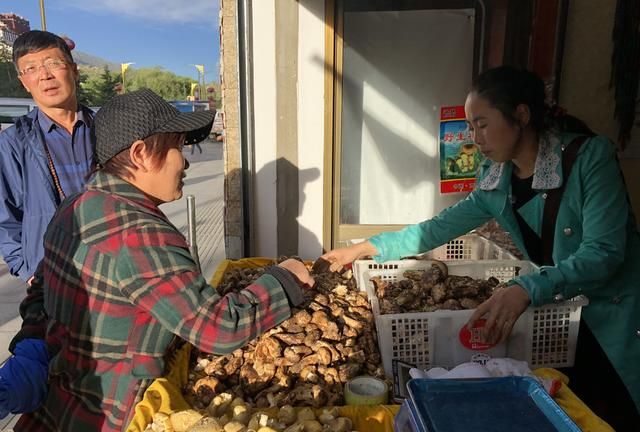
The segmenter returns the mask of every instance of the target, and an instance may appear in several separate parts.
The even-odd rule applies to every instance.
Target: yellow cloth
[[[168,360],[168,374],[164,377],[156,379],[153,382],[145,392],[141,401],[136,406],[134,416],[126,432],[141,432],[145,430],[146,426],[152,422],[153,415],[158,412],[169,414],[173,412],[191,408],[182,395],[182,389],[187,384],[191,350],[191,345],[186,344],[176,352],[172,358]]]
[[[164,377],[155,380],[146,391],[142,400],[135,408],[135,415],[126,432],[143,432],[148,424],[152,422],[153,415],[158,412],[169,414],[173,412],[190,408],[183,396],[181,389],[185,387],[188,381],[188,372],[191,350],[191,345],[185,344],[168,362],[168,374]],[[563,384],[554,399],[582,430],[586,432],[614,432],[610,426],[594,414],[567,386],[568,378],[559,371],[549,368],[541,368],[534,371],[535,375],[539,377],[560,379]],[[399,405],[376,406],[349,406],[339,407],[340,415],[348,417],[352,420],[354,430],[376,432],[393,432],[393,420],[399,409]],[[273,264],[274,260],[266,258],[248,258],[234,261],[225,260],[218,266],[210,284],[215,287],[219,284],[225,272],[234,269],[262,267]]]
[[[177,351],[173,359],[169,360],[169,374],[165,377],[156,379],[145,393],[143,400],[135,408],[135,415],[127,431],[132,432],[142,432],[152,421],[153,415],[158,412],[169,414],[175,411],[190,408],[182,395],[181,389],[187,384],[191,346],[187,344]],[[559,371],[549,368],[542,368],[534,371],[535,375],[544,378],[553,378],[560,379],[563,384],[554,399],[584,432],[613,432],[612,428],[592,412],[567,386],[568,378]],[[350,418],[354,424],[354,430],[377,432],[393,431],[393,419],[399,409],[399,405],[388,405],[386,406],[349,406],[339,407],[340,415]]]
[[[614,432],[614,429],[601,419],[594,413],[571,391],[568,385],[568,377],[557,370],[550,368],[541,368],[533,371],[536,376],[543,378],[549,378],[560,379],[563,384],[554,398],[556,402],[582,430],[584,432]]]
[[[217,287],[222,280],[225,272],[238,269],[266,267],[275,263],[275,260],[267,258],[254,257],[256,258],[247,258],[236,260],[223,260],[218,266],[210,282],[213,287]]]
[[[148,424],[152,423],[153,415],[158,412],[169,414],[173,412],[191,408],[182,395],[181,389],[188,383],[188,372],[191,350],[191,345],[185,344],[169,362],[170,371],[166,377],[156,379],[146,391],[142,401],[136,405],[133,419],[126,432],[143,432]],[[338,407],[340,415],[351,419],[353,423],[353,430],[377,432],[393,431],[393,420],[399,409],[400,405],[348,406]],[[275,415],[275,410],[262,410],[266,412],[272,411]]]
[[[400,409],[400,405],[387,405],[363,406],[345,406],[337,408],[341,416],[350,418],[353,424],[353,430],[362,431],[380,432],[393,431],[393,421],[395,416]]]

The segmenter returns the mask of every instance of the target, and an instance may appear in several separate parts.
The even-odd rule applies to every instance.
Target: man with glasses
[[[48,32],[35,30],[19,35],[13,46],[13,61],[23,86],[31,95],[37,107],[0,134],[0,251],[12,275],[19,277],[30,285],[37,266],[43,257],[43,235],[57,207],[65,197],[83,190],[86,179],[92,167],[94,145],[90,132],[93,114],[88,108],[78,104],[76,92],[78,70],[66,41],[58,36]],[[14,355],[0,370],[0,419],[10,412],[23,412],[35,409],[46,389],[48,355],[41,334],[33,331],[40,326],[33,325],[44,318],[41,308],[36,311],[20,310],[25,323],[10,349]]]

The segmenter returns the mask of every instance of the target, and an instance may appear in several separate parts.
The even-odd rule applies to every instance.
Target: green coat
[[[567,299],[582,294],[589,298],[590,304],[582,310],[582,315],[628,388],[636,406],[640,409],[640,237],[627,199],[624,181],[615,156],[615,148],[607,138],[598,136],[585,141],[579,152],[567,184],[559,209],[555,231],[553,257],[556,266],[542,266],[538,272],[515,278],[511,283],[518,283],[527,291],[534,307],[553,302],[557,294]],[[380,234],[369,239],[380,253],[375,260],[385,261],[428,251],[465,233],[494,217],[503,228],[511,234],[515,243],[528,259],[519,227],[510,203],[512,162],[496,163],[486,160],[479,171],[476,189],[463,200],[442,212],[434,218],[399,231]],[[548,135],[541,140],[532,187],[539,193],[518,211],[536,233],[541,234],[545,194],[547,190],[560,187],[562,182],[562,147],[571,142],[575,135],[565,134],[560,136]]]

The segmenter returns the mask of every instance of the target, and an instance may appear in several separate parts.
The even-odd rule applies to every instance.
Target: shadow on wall
[[[305,209],[306,201],[306,190],[312,183],[320,180],[320,169],[315,167],[304,169],[300,169],[286,158],[279,158],[266,164],[256,173],[254,183],[254,192],[257,208],[253,214],[254,226],[250,227],[253,232],[254,243],[251,252],[269,256],[298,255],[305,259],[315,259],[322,254],[322,246],[319,236],[300,222],[299,218]],[[323,190],[321,185],[318,190]]]
[[[324,251],[321,240],[313,232],[298,221],[298,247],[299,253],[303,258],[316,260]],[[301,193],[299,199],[299,214],[300,216],[305,208],[307,192],[306,194],[307,187],[311,187],[312,183],[316,181],[322,182],[319,168],[309,168],[299,171],[299,181]],[[323,213],[320,216],[320,228],[322,224]],[[318,190],[322,190],[323,185],[321,184]]]

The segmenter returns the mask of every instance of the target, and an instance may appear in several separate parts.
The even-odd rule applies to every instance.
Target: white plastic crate
[[[402,268],[369,270],[363,273],[366,280],[364,287],[370,299],[375,318],[380,350],[386,375],[391,376],[393,358],[424,368],[439,366],[449,368],[471,360],[471,356],[478,353],[485,353],[492,357],[508,357],[527,361],[531,368],[543,367],[564,367],[573,365],[581,311],[581,307],[589,303],[583,296],[569,301],[526,310],[517,321],[508,340],[487,350],[477,351],[465,348],[459,341],[458,332],[465,325],[474,310],[419,312],[381,315],[371,277],[378,276],[389,281],[401,280],[406,269],[429,269],[432,261],[414,260],[405,260]],[[485,279],[492,276],[504,282],[518,275],[532,272],[537,268],[529,261],[505,260],[501,261],[447,262],[450,274]]]
[[[476,234],[466,234],[421,255],[421,259],[431,260],[450,261],[503,260],[517,260],[517,257],[493,242],[483,237]],[[365,283],[363,276],[365,271],[377,269],[393,269],[410,268],[416,260],[400,260],[388,261],[384,263],[378,263],[373,260],[356,260],[353,265],[353,272],[356,277],[356,281],[361,288]]]

